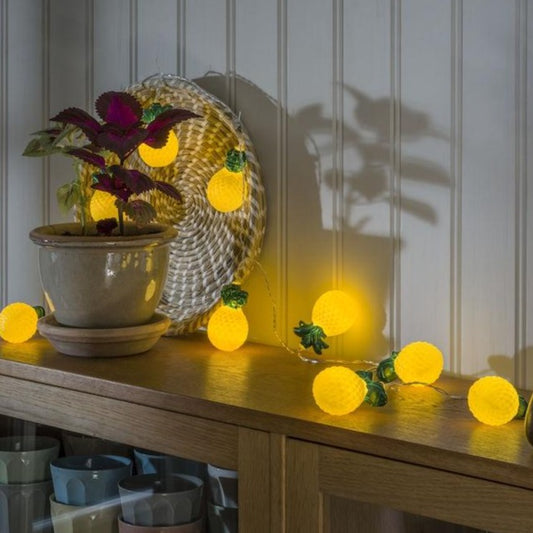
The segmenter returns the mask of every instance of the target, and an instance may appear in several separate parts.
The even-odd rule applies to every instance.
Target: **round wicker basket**
[[[172,183],[181,193],[183,200],[181,205],[156,192],[150,198],[156,209],[158,222],[171,225],[178,230],[178,235],[171,244],[168,276],[159,309],[172,320],[167,335],[175,335],[191,332],[205,325],[219,302],[221,289],[225,284],[243,282],[252,269],[260,252],[265,228],[266,209],[264,189],[254,148],[239,119],[226,105],[191,81],[172,75],[158,74],[126,89],[137,97],[145,107],[155,102],[193,111],[201,117],[182,122],[174,128],[179,140],[179,153],[174,163],[162,168],[148,168],[138,156],[132,163],[155,179]],[[246,195],[242,207],[230,213],[217,212],[209,203],[206,196],[207,185],[212,175],[224,165],[227,151],[239,144],[244,145],[248,161],[244,173]]]

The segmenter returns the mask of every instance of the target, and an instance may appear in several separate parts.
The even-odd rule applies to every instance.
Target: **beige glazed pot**
[[[150,321],[162,295],[167,274],[170,243],[177,234],[176,229],[155,223],[142,227],[142,234],[135,234],[136,226],[127,226],[125,236],[100,236],[90,233],[86,236],[79,235],[79,223],[42,226],[31,231],[30,239],[39,246],[39,272],[46,300],[57,322],[62,325],[81,328],[120,328],[141,325]]]

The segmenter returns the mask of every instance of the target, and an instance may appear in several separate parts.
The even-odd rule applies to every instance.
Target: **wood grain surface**
[[[437,383],[446,395],[428,387],[396,386],[389,388],[389,404],[381,409],[363,406],[349,416],[335,417],[322,412],[314,403],[311,392],[313,378],[324,366],[304,363],[282,348],[249,343],[234,353],[220,352],[211,346],[202,333],[180,338],[163,338],[147,353],[128,357],[108,359],[90,359],[71,357],[57,353],[46,340],[38,338],[21,345],[0,344],[0,376],[5,386],[0,388],[1,411],[11,411],[13,402],[28,419],[42,418],[60,425],[79,427],[91,433],[91,423],[83,424],[79,409],[69,415],[68,405],[83,405],[98,412],[110,401],[127,402],[133,412],[168,412],[281,435],[476,477],[533,489],[533,449],[526,440],[523,421],[515,420],[502,427],[488,427],[477,422],[468,411],[465,398],[471,381],[443,376]],[[44,400],[54,394],[64,401],[63,410]],[[110,428],[106,433],[109,439],[117,437]],[[102,413],[102,428],[110,426]],[[461,399],[452,399],[448,394],[456,395]],[[135,438],[133,429],[127,437]]]

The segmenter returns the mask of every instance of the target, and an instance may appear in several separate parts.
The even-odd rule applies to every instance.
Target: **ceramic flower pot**
[[[149,321],[153,315],[163,292],[167,274],[170,243],[177,234],[176,229],[154,223],[143,227],[141,234],[136,234],[136,226],[128,225],[124,236],[99,236],[91,232],[86,236],[76,235],[79,231],[79,223],[47,225],[35,229],[30,232],[30,239],[39,246],[39,272],[46,300],[58,323],[66,326],[84,328],[117,328],[141,325]]]

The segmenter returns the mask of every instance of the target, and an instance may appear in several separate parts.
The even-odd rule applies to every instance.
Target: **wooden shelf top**
[[[37,337],[26,343],[17,345],[0,342],[0,375],[120,400],[301,439],[354,451],[437,468],[527,488],[533,489],[533,448],[526,440],[523,421],[515,420],[501,427],[489,427],[477,422],[468,411],[465,398],[471,381],[444,376],[435,384],[449,394],[440,393],[430,387],[389,385],[389,404],[381,408],[373,408],[365,404],[350,415],[338,417],[327,415],[315,405],[311,392],[313,378],[325,366],[306,363],[282,348],[249,343],[236,352],[226,353],[213,348],[202,333],[176,338],[163,338],[147,353],[128,357],[97,359],[72,357],[59,354],[45,339]]]

